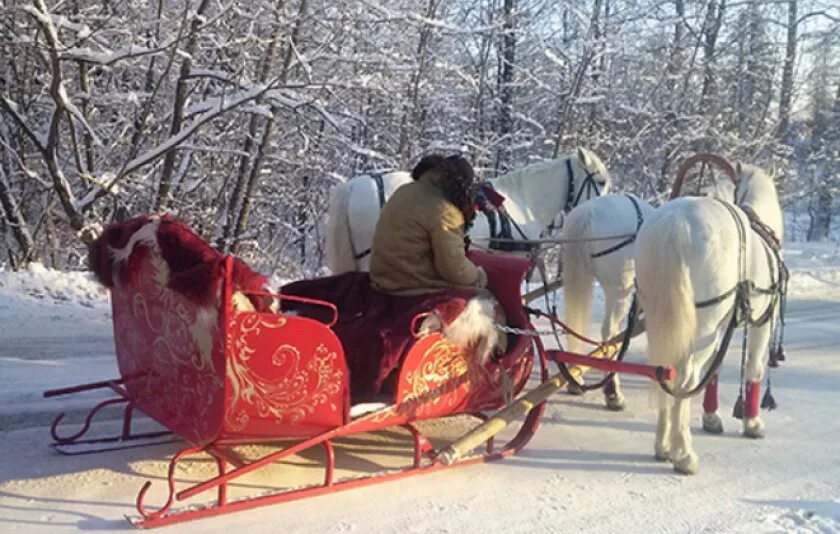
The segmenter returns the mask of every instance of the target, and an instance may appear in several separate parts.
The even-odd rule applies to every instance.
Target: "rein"
[[[632,337],[634,337],[634,330],[638,317],[638,307],[635,294],[628,312],[627,324],[622,336],[621,344],[615,358],[608,358],[614,361],[623,361],[629,347]],[[582,383],[572,375],[565,362],[557,360],[556,362],[560,371],[563,376],[570,384],[574,384],[583,391],[587,391],[604,388],[607,384],[612,384],[616,372],[610,372],[605,375],[598,382],[590,384]],[[527,312],[538,315],[549,319],[553,324],[557,323],[564,329],[567,334],[571,334],[585,341],[589,341],[562,324],[556,317],[537,310],[526,308]],[[605,346],[604,344],[596,343],[599,346]]]
[[[625,196],[631,201],[637,217],[637,226],[634,234],[623,241],[615,245],[597,253],[590,255],[593,259],[605,256],[617,251],[635,242],[638,233],[643,223],[643,216],[637,200],[632,195],[626,194]]]

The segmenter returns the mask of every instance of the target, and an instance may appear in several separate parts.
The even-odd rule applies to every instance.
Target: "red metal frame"
[[[671,367],[655,366],[644,364],[632,363],[601,358],[556,350],[546,350],[547,355],[550,360],[576,365],[594,368],[607,372],[614,372],[628,374],[632,374],[647,377],[657,382],[675,379],[675,370]]]
[[[123,387],[119,387],[123,382],[122,378],[44,391],[43,398],[49,398],[98,389],[109,388],[119,396],[101,401],[92,408],[87,415],[81,429],[74,434],[63,437],[59,435],[57,428],[65,416],[65,412],[59,412],[51,423],[50,433],[55,445],[85,445],[115,443],[127,444],[133,441],[162,437],[173,434],[170,430],[139,433],[132,433],[132,424],[134,409],[134,404]],[[123,413],[122,429],[119,435],[87,439],[80,439],[90,429],[94,416],[104,407],[121,403],[126,403]]]

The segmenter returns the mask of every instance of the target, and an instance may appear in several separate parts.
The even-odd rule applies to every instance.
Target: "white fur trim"
[[[388,406],[388,404],[380,402],[372,402],[368,403],[364,403],[353,405],[350,410],[349,414],[351,419],[357,418],[362,416],[382,409]]]
[[[149,222],[144,225],[131,236],[125,247],[117,249],[109,247],[110,254],[115,266],[120,263],[128,259],[131,255],[135,246],[139,243],[149,246],[155,247],[157,244],[157,232],[160,221],[158,217],[151,217]]]
[[[189,331],[193,339],[194,345],[198,350],[202,358],[204,368],[214,369],[212,358],[212,354],[214,334],[218,323],[218,311],[215,307],[207,306],[198,309],[195,318],[195,322],[189,326]]]
[[[424,335],[436,331],[441,331],[451,341],[463,348],[472,350],[479,364],[484,365],[503,340],[495,326],[496,319],[495,304],[493,300],[479,297],[469,300],[463,311],[449,325],[444,325],[440,317],[436,314],[429,315],[422,323],[420,329],[420,334]]]

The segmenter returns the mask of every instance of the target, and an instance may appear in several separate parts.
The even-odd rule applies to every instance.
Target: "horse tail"
[[[563,267],[563,281],[565,320],[568,326],[574,331],[582,334],[586,333],[591,311],[593,272],[593,262],[587,242],[583,241],[572,241],[563,245],[562,259]],[[585,204],[572,210],[566,218],[564,224],[563,239],[579,239],[589,237],[592,224],[592,212]],[[582,342],[574,336],[566,336],[570,352],[582,352]]]
[[[685,219],[673,213],[668,213],[645,223],[637,238],[636,261],[636,272],[638,291],[644,313],[648,344],[648,360],[651,365],[672,365],[689,358],[696,330],[696,313],[693,288],[687,258],[690,245],[690,227]]]
[[[328,218],[325,239],[325,255],[327,265],[333,274],[340,274],[345,272],[357,270],[353,247],[348,210],[349,198],[352,188],[349,183],[341,183],[334,186],[331,190],[328,211]]]

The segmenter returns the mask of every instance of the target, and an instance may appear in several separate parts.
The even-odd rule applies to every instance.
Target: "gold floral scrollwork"
[[[230,330],[227,373],[231,394],[225,421],[231,430],[243,430],[248,424],[254,410],[260,419],[273,419],[278,423],[299,424],[316,411],[317,407],[327,404],[330,410],[335,411],[341,409],[335,402],[328,402],[340,395],[344,373],[338,355],[320,343],[309,357],[302,356],[299,347],[286,343],[278,344],[270,354],[262,355],[253,346],[254,342],[265,329],[280,329],[287,323],[283,316],[273,316],[268,320],[255,313],[242,313],[237,316],[238,327]],[[266,357],[271,366],[257,366],[255,358]],[[279,341],[284,336],[276,336]]]
[[[469,364],[461,348],[446,339],[438,339],[424,353],[417,368],[407,372],[406,379],[408,386],[408,390],[403,392],[403,402],[418,404],[416,413],[421,416],[424,411],[424,407],[437,406],[445,399],[446,406],[452,406],[459,401],[458,396],[453,396],[449,394],[464,386],[470,373]]]

